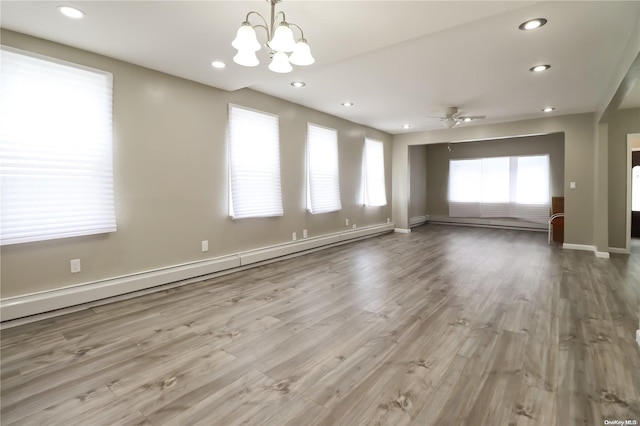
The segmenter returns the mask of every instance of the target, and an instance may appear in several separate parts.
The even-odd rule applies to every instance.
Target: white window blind
[[[381,141],[365,138],[365,142],[363,160],[363,202],[365,206],[383,206],[387,204],[386,195],[384,165],[384,155],[383,144]]]
[[[550,183],[549,160],[548,155],[535,156],[502,157],[456,160],[450,160],[449,181],[449,217],[511,217],[539,223],[547,223],[549,216]]]
[[[336,130],[309,124],[307,128],[307,208],[313,214],[337,211],[341,209],[338,155],[338,139]]]
[[[229,111],[229,151],[230,217],[235,218],[282,216],[283,212],[281,189],[280,155],[279,146],[279,121],[278,116],[236,106],[230,104]]]
[[[112,76],[108,73],[53,59],[31,54],[14,49],[2,47],[0,51],[0,117],[1,245],[111,232],[116,230],[114,203],[112,143]]]

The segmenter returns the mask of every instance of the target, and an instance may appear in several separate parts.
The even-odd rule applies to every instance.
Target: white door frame
[[[626,216],[626,253],[629,254],[630,253],[631,227],[631,199],[632,189],[631,182],[632,174],[631,170],[632,158],[632,151],[640,150],[637,148],[633,149],[632,144],[634,139],[640,139],[640,133],[635,133],[633,134],[627,134],[627,159],[626,164],[627,182],[626,187],[627,185]]]

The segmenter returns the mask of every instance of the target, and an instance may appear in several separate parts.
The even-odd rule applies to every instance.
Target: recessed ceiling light
[[[352,102],[347,101],[342,103],[342,106],[349,107],[354,106],[354,103]]]
[[[543,18],[536,18],[527,21],[521,24],[519,27],[520,30],[531,30],[536,29],[546,24],[547,20]]]
[[[83,18],[86,15],[82,11],[76,8],[70,6],[60,5],[62,6],[58,6],[58,10],[64,15],[70,18],[77,19]]]
[[[293,81],[295,82],[291,82],[292,87],[301,88],[307,85],[304,82],[300,81]]]
[[[541,110],[544,112],[551,112],[556,110],[556,108],[552,107],[548,107]]]
[[[217,69],[222,69],[226,67],[226,65],[224,62],[220,61],[214,61],[211,63],[212,67],[213,67]]]
[[[550,67],[550,65],[540,65],[530,68],[530,71],[535,72],[541,72],[549,69]]]
[[[412,127],[411,124],[405,123],[407,124],[403,124],[402,127],[404,129],[408,129]]]

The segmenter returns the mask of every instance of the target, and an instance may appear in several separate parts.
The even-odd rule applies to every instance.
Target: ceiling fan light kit
[[[448,128],[451,128],[455,126],[456,124],[456,120],[452,117],[445,117],[443,120],[443,125]]]
[[[434,116],[434,118],[439,118],[445,128],[451,128],[462,123],[467,123],[476,120],[481,119],[485,119],[487,116],[458,116],[459,111],[458,107],[448,107],[445,111],[444,116]]]
[[[265,45],[269,50],[269,54],[272,60],[268,68],[272,71],[278,73],[288,73],[294,68],[290,65],[306,66],[312,64],[316,61],[311,54],[311,50],[304,36],[302,29],[297,25],[286,21],[285,13],[281,11],[276,13],[275,5],[283,0],[267,0],[271,6],[271,13],[269,22],[259,13],[251,10],[246,16],[245,20],[237,31],[236,36],[231,44],[238,51],[233,59],[237,64],[250,67],[260,64],[256,54],[262,47],[257,38],[255,28],[263,28],[267,34],[267,41]],[[250,21],[251,15],[257,15],[263,22],[253,25]],[[292,26],[300,32],[300,38],[296,41],[293,33]],[[287,53],[291,53],[290,57]]]

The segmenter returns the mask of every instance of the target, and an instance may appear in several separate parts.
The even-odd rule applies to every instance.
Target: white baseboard
[[[587,251],[596,252],[596,247],[592,245],[585,245],[577,244],[563,243],[562,249],[566,249],[575,250]]]
[[[428,219],[429,223],[477,227],[508,229],[513,229],[535,231],[544,232],[548,232],[548,226],[544,224],[508,219],[471,218],[462,218],[439,215],[431,215]]]
[[[394,228],[394,232],[399,233],[407,233],[405,234],[411,233],[411,229],[399,228]]]
[[[58,289],[6,298],[0,300],[0,321],[7,321],[110,298],[182,281],[186,284],[199,277],[203,278],[222,272],[228,272],[272,261],[276,261],[283,257],[314,251],[379,234],[394,231],[394,225],[390,223],[359,228],[322,236],[309,238],[272,246],[190,263],[178,265],[97,281],[80,284]]]
[[[609,253],[620,254],[630,254],[630,250],[625,249],[627,248],[622,248],[610,247],[608,249]]]
[[[595,256],[599,258],[603,258],[607,259],[611,257],[609,252],[604,252],[598,251],[596,246],[592,245],[586,245],[566,243],[563,243],[563,249],[578,250],[585,251],[589,251],[593,252]]]
[[[240,265],[244,266],[278,257],[285,256],[294,252],[304,251],[326,245],[338,243],[342,240],[342,234],[333,234],[325,236],[313,238],[309,238],[263,248],[242,252],[237,254],[240,260]],[[353,231],[348,231],[350,236]]]
[[[429,217],[425,216],[417,216],[415,217],[411,217],[409,220],[409,228],[421,225],[427,222]]]
[[[64,308],[141,290],[198,276],[214,273],[222,270],[240,266],[240,258],[236,255],[232,255],[185,264],[109,279],[75,285],[59,289],[0,299],[1,320],[4,321]]]

